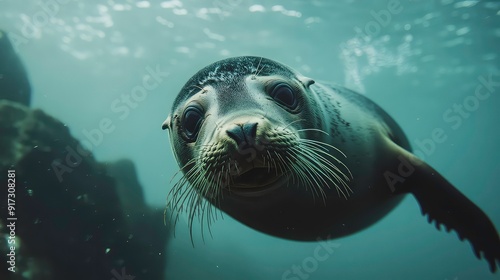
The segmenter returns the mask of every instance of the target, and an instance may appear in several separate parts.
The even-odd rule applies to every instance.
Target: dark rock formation
[[[3,184],[0,188],[0,236],[8,237],[10,230],[7,226],[13,221],[8,220],[7,181],[8,169],[15,169],[15,206],[14,213],[15,221],[16,247],[15,274],[7,270],[9,249],[8,238],[0,238],[0,279],[72,280],[129,279],[159,280],[164,278],[166,244],[169,233],[163,222],[163,210],[154,211],[145,204],[141,187],[137,179],[134,166],[130,161],[122,161],[112,164],[97,163],[90,152],[84,150],[70,134],[69,129],[62,123],[39,110],[32,110],[18,103],[0,100],[0,172]]]
[[[29,106],[31,98],[31,88],[26,71],[20,59],[17,55],[6,33],[0,30],[0,99],[4,99],[14,101]]]

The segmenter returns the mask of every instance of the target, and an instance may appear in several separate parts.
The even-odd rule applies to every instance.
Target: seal
[[[179,165],[181,177],[170,191],[167,205],[175,222],[183,211],[187,211],[191,233],[194,218],[209,225],[217,218],[217,208],[252,228],[271,235],[292,240],[312,241],[321,238],[337,238],[358,232],[375,223],[396,207],[406,194],[412,194],[420,205],[423,214],[440,229],[443,224],[448,231],[455,230],[460,238],[469,240],[477,257],[486,259],[493,273],[500,262],[500,238],[493,224],[483,211],[461,193],[435,170],[412,154],[409,142],[401,128],[384,110],[364,96],[342,87],[325,83],[319,83],[278,62],[258,57],[235,57],[216,62],[202,69],[188,80],[175,99],[171,113],[163,124],[162,129],[168,129],[173,152]]]

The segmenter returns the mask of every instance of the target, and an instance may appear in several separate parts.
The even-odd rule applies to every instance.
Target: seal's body
[[[238,57],[219,61],[201,70],[187,82],[175,100],[172,113],[163,124],[163,128],[169,128],[174,153],[184,175],[172,190],[169,204],[177,211],[188,209],[190,219],[201,213],[201,220],[210,222],[212,217],[209,202],[246,225],[271,235],[294,240],[315,240],[319,238],[335,238],[354,233],[373,224],[395,207],[406,193],[412,193],[430,219],[457,231],[460,236],[470,240],[476,252],[483,251],[493,271],[500,259],[500,241],[494,226],[485,214],[428,165],[413,156],[407,138],[393,119],[374,103],[365,97],[344,88],[314,81],[277,62],[257,57]]]

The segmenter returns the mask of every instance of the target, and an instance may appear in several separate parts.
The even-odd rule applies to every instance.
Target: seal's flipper
[[[398,172],[404,171],[404,180],[394,186],[395,193],[412,193],[417,200],[421,208],[423,215],[428,215],[428,220],[431,224],[434,220],[437,229],[440,230],[441,225],[444,225],[447,231],[455,230],[462,241],[464,238],[469,240],[477,257],[481,260],[481,251],[483,257],[489,262],[491,272],[495,272],[500,264],[500,238],[493,224],[483,211],[452,185],[436,171],[431,167],[425,163],[415,158],[415,156],[410,153],[400,148],[399,153],[403,155],[399,159]],[[404,164],[405,168],[401,169]]]

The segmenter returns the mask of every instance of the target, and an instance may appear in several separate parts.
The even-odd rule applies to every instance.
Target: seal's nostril
[[[250,144],[250,145],[255,142],[256,133],[257,131],[257,123],[253,122],[255,123],[246,123],[242,125],[235,125],[226,131],[226,132],[230,138],[231,137],[235,141],[238,146],[242,144]]]
[[[255,123],[245,123],[242,128],[245,136],[246,136],[247,142],[254,142],[251,140],[255,139],[256,135],[257,127],[257,123],[253,122]]]
[[[230,137],[235,141],[237,145],[239,145],[245,141],[245,136],[244,136],[242,128],[238,125],[235,125],[230,128],[231,129],[226,130],[226,132],[228,135]]]

